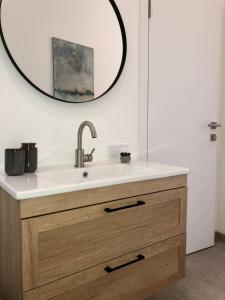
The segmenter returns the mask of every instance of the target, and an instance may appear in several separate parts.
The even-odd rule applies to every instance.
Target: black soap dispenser
[[[25,153],[24,149],[20,148],[22,149],[5,149],[5,171],[8,176],[19,176],[24,174],[25,160]]]
[[[22,143],[22,149],[24,149],[25,153],[25,173],[33,173],[37,170],[38,158],[38,151],[36,147],[36,143]]]

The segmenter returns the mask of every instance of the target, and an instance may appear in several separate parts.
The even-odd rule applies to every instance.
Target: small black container
[[[121,163],[128,164],[131,162],[131,153],[123,152],[120,154],[120,157]]]
[[[24,149],[20,148],[22,149],[6,149],[5,152],[5,171],[8,176],[19,176],[24,174],[25,162],[25,153]]]
[[[25,173],[33,173],[37,170],[38,152],[36,147],[36,143],[22,143],[22,149],[24,149],[25,153]]]

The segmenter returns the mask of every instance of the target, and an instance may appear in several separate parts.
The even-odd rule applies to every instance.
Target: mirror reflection
[[[124,37],[121,33],[121,25],[118,20],[118,16],[112,6],[113,1],[103,0],[94,1],[90,0],[3,0],[1,6],[1,24],[6,46],[12,57],[11,58],[24,77],[29,80],[31,84],[45,94],[57,100],[76,103],[90,101],[99,97],[107,91],[113,84],[124,62]]]

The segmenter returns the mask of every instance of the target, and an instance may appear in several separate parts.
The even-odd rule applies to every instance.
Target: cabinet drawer
[[[60,213],[29,219],[23,221],[23,289],[26,291],[62,278],[120,256],[183,233],[185,233],[186,221],[186,187],[174,190],[121,200]]]
[[[81,272],[32,291],[25,293],[24,300],[75,300],[73,299],[86,300],[90,299],[97,300],[142,300],[146,299],[159,289],[184,277],[185,273],[185,236],[182,235],[177,237],[140,250]],[[112,272],[105,271],[110,267]]]

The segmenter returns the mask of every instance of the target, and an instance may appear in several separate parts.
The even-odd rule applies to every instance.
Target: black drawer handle
[[[105,268],[105,270],[108,274],[109,273],[113,272],[125,267],[138,262],[145,259],[146,258],[142,255],[137,255],[137,259],[136,259],[132,261],[116,267],[114,268],[112,268],[108,266]]]
[[[143,201],[138,201],[136,204],[125,206],[117,208],[112,208],[114,209],[110,208],[105,208],[105,212],[110,213],[117,211],[118,211],[131,208],[139,206],[145,205],[145,202]]]

